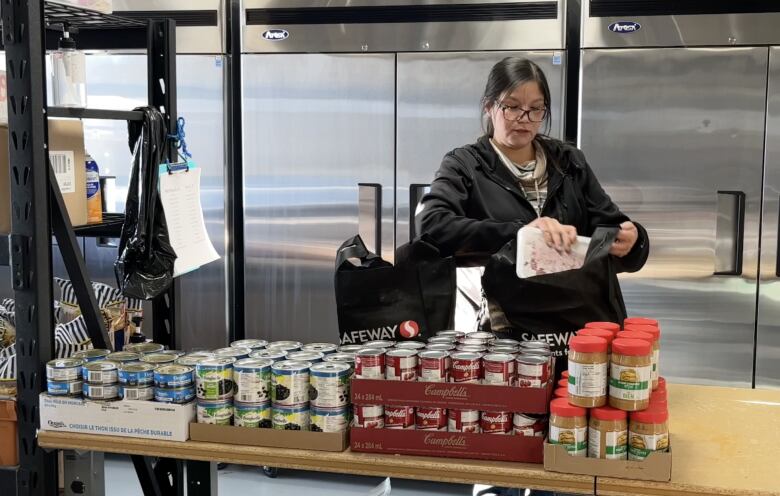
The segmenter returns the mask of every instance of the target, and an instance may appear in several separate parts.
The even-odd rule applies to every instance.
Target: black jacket
[[[487,138],[483,136],[474,144],[455,149],[446,155],[428,193],[423,198],[416,216],[417,232],[429,235],[439,247],[443,255],[456,255],[461,265],[484,265],[488,257],[516,236],[518,229],[538,218],[535,210],[502,162]],[[581,151],[572,145],[548,137],[537,137],[536,144],[544,150],[547,159],[548,195],[541,216],[553,217],[563,224],[575,226],[579,235],[591,236],[597,226],[604,225],[617,225],[630,219],[620,211],[600,185]],[[639,233],[638,240],[630,253],[622,259],[615,259],[617,271],[635,272],[643,267],[649,254],[649,242],[646,230],[635,222]]]

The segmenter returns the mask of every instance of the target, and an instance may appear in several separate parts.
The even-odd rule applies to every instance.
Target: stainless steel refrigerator
[[[336,250],[344,240],[359,232],[370,247],[392,262],[394,249],[410,239],[410,216],[445,153],[458,146],[474,142],[481,133],[479,101],[491,66],[508,55],[532,58],[542,66],[550,82],[553,96],[552,135],[561,135],[564,67],[564,2],[459,1],[456,6],[447,1],[372,1],[248,0],[244,2],[243,61],[244,183],[246,276],[245,291],[247,337],[334,342],[338,337],[333,281]]]
[[[661,374],[674,381],[752,386],[780,386],[780,332],[777,305],[780,288],[777,281],[778,191],[780,150],[776,145],[780,112],[778,49],[769,45],[780,42],[776,28],[780,14],[756,14],[735,3],[731,8],[740,14],[703,15],[707,7],[670,2],[633,6],[599,0],[583,0],[580,144],[603,185],[625,212],[647,227],[651,240],[651,254],[647,266],[639,274],[622,276],[622,285],[629,313],[657,317],[663,330]]]

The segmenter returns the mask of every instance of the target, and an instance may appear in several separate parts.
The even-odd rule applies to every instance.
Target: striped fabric
[[[7,381],[16,379],[16,360],[15,347],[11,346],[4,349],[0,350],[0,380]]]
[[[125,298],[119,289],[111,287],[110,285],[98,282],[93,282],[92,285],[99,308],[104,308],[117,302],[122,301],[127,305],[128,311],[141,311],[142,307],[142,301],[137,299]],[[55,278],[55,281],[59,288],[61,293],[60,300],[63,305],[72,306],[77,306],[78,304],[74,288],[70,280]]]
[[[15,311],[15,300],[11,298],[6,298],[1,301],[0,302],[0,306],[2,306],[7,310],[11,312]]]

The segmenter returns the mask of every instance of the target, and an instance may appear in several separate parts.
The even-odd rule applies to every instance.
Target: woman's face
[[[501,96],[498,100],[486,108],[492,122],[494,130],[493,139],[503,146],[514,149],[522,149],[530,145],[538,133],[547,110],[545,106],[544,96],[537,82],[528,82],[517,86],[514,90]]]

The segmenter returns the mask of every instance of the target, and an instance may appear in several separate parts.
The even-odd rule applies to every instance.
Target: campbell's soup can
[[[532,348],[530,349],[521,347],[520,354],[525,355],[535,355],[542,356],[548,359],[550,365],[549,366],[550,370],[555,370],[555,357],[549,349],[539,348]]]
[[[480,383],[482,375],[482,362],[480,354],[468,352],[458,352],[451,355],[451,359],[450,382],[463,383]]]
[[[457,340],[466,336],[466,333],[462,331],[452,330],[444,330],[436,332],[436,337],[451,337]]]
[[[544,437],[547,429],[547,417],[544,415],[539,415],[519,413],[514,413],[513,420],[513,429],[514,435],[533,437]]]
[[[384,428],[389,429],[415,429],[415,408],[408,406],[394,406],[384,405]]]
[[[417,351],[409,349],[390,349],[385,354],[385,379],[389,380],[406,381],[413,381],[417,380]]]
[[[489,348],[485,345],[469,345],[459,344],[456,349],[459,351],[462,351],[478,353],[484,354]]]
[[[482,357],[483,373],[483,384],[510,386],[514,384],[515,374],[515,357],[509,354],[491,353]]]
[[[395,348],[398,349],[403,349],[422,350],[426,348],[426,344],[418,341],[406,341],[402,342],[396,343]]]
[[[466,339],[477,339],[482,340],[486,343],[490,343],[496,340],[496,338],[494,334],[490,332],[485,332],[479,331],[481,332],[476,332],[470,333],[466,335]]]
[[[438,351],[447,351],[447,352],[456,350],[457,346],[453,343],[437,343],[433,344],[428,344],[426,347],[427,350]]]
[[[480,425],[482,433],[491,434],[509,434],[513,428],[513,414],[510,412],[493,412],[486,411],[481,412]]]
[[[480,412],[477,410],[460,410],[450,409],[448,412],[448,432],[456,432],[479,433],[481,432],[480,419]]]
[[[522,354],[516,357],[517,373],[516,385],[520,387],[545,387],[550,378],[551,367],[548,357],[541,355],[532,355]]]
[[[458,338],[451,336],[436,336],[428,339],[427,344],[452,344],[457,342]]]
[[[486,349],[489,343],[488,339],[476,339],[469,337],[459,340],[458,344],[462,346],[484,346]]]
[[[504,338],[505,339],[497,339],[492,342],[491,345],[495,347],[500,346],[520,347],[520,342],[516,340]]]
[[[358,351],[355,356],[355,377],[361,379],[384,379],[385,375],[385,349],[369,349],[371,348]]]
[[[418,354],[418,380],[425,382],[447,382],[450,368],[450,358],[449,353],[445,351],[427,350]]]
[[[443,408],[425,408],[419,407],[416,408],[415,423],[417,430],[423,430],[446,431],[448,426],[447,410]]]
[[[356,427],[380,429],[384,428],[385,424],[384,415],[384,407],[381,405],[353,405],[354,421]]]

